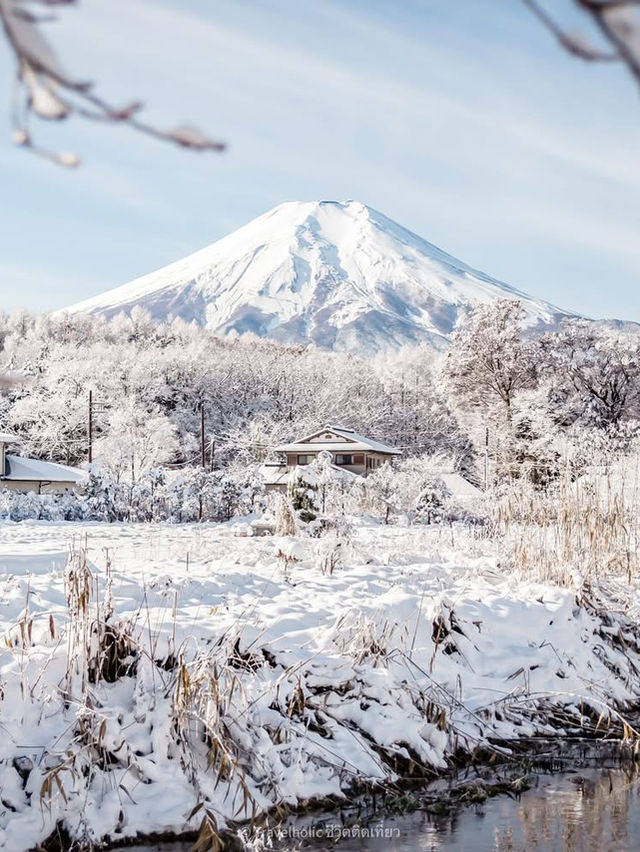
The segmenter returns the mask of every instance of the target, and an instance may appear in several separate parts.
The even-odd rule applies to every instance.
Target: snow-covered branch
[[[51,15],[33,11],[33,5],[48,6],[73,5],[77,0],[0,0],[0,18],[8,44],[16,59],[17,84],[13,107],[13,142],[64,167],[77,167],[81,159],[75,152],[53,152],[35,142],[30,127],[30,117],[35,116],[44,120],[63,121],[75,115],[85,119],[113,124],[122,124],[156,139],[169,142],[184,148],[200,151],[224,151],[225,144],[209,137],[193,126],[182,125],[167,129],[157,127],[141,119],[142,102],[135,100],[119,106],[112,105],[97,94],[92,83],[68,73],[60,62],[56,53],[42,32],[42,25],[51,20]]]
[[[553,14],[547,11],[544,5],[537,0],[523,0],[524,4],[529,8],[540,22],[556,39],[563,48],[572,55],[589,62],[619,62],[625,65],[636,80],[640,84],[640,0],[574,0],[574,4],[588,15],[610,48],[603,50],[594,44],[581,32],[568,31],[561,26]]]

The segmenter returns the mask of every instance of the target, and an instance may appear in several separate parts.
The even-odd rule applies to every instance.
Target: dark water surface
[[[445,815],[417,811],[400,816],[376,819],[364,824],[352,817],[343,822],[334,818],[297,820],[276,831],[265,847],[284,852],[297,849],[320,850],[337,849],[341,852],[428,852],[432,851],[491,852],[540,850],[549,852],[640,852],[640,778],[633,768],[585,769],[554,774],[537,773],[533,787],[516,798],[501,794],[478,804],[456,807]],[[150,847],[136,847],[137,852],[188,852],[191,844],[171,844]]]

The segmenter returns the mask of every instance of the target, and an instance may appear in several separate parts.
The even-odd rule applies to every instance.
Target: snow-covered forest
[[[22,312],[0,316],[1,357],[4,369],[21,380],[0,398],[0,427],[21,437],[23,454],[74,465],[87,462],[89,392],[93,394],[93,457],[100,475],[115,483],[137,483],[142,479],[201,466],[201,407],[205,417],[205,468],[250,479],[256,464],[273,457],[273,448],[284,441],[308,433],[329,422],[340,423],[401,448],[405,459],[438,457],[482,487],[501,488],[523,479],[540,488],[553,484],[568,470],[574,479],[599,451],[606,456],[634,449],[634,425],[640,417],[640,338],[637,333],[577,319],[565,320],[558,330],[535,336],[520,329],[523,312],[517,301],[499,300],[476,308],[456,333],[449,352],[441,357],[425,344],[366,359],[309,348],[295,348],[249,336],[230,341],[182,320],[157,325],[141,308],[110,320],[86,315],[30,316]],[[420,475],[424,462],[409,464]]]
[[[311,349],[302,350],[255,338],[225,341],[204,330],[177,320],[169,324],[155,324],[143,310],[133,310],[131,318],[120,316],[109,322],[88,316],[59,317],[18,314],[0,318],[1,357],[7,370],[22,374],[29,380],[3,398],[2,425],[23,436],[25,452],[71,464],[86,462],[88,393],[91,389],[101,411],[94,418],[95,437],[94,454],[116,480],[137,478],[144,470],[161,463],[179,467],[200,461],[200,405],[204,406],[206,418],[207,459],[216,467],[261,461],[271,448],[295,432],[303,434],[329,421],[347,422],[355,429],[393,440],[413,452],[433,452],[446,446],[462,463],[470,461],[468,441],[434,382],[429,349],[418,350],[409,358],[372,362]]]

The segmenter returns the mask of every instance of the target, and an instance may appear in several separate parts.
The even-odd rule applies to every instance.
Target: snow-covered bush
[[[88,479],[84,486],[83,491],[87,509],[87,516],[95,520],[112,522],[118,519],[118,511],[120,499],[118,486],[110,480],[102,470],[96,465],[91,465],[88,472]]]
[[[258,477],[248,476],[237,478],[221,471],[207,471],[201,468],[187,468],[168,482],[166,489],[166,513],[169,520],[180,522],[191,521],[227,521],[237,515],[246,515],[254,510],[256,501],[264,492],[264,484]]]
[[[5,489],[0,492],[0,516],[13,521],[35,520],[56,521],[82,521],[88,518],[87,506],[85,502],[72,492],[66,492],[59,494],[38,494],[31,492],[21,492]]]
[[[89,471],[87,483],[77,492],[70,491],[57,494],[36,494],[5,490],[0,493],[0,512],[4,517],[18,521],[30,519],[55,521],[59,520],[80,521],[85,520],[114,522],[118,521],[141,522],[167,521],[177,523],[204,521],[223,522],[237,516],[246,515],[263,506],[264,485],[259,477],[248,475],[238,478],[219,471],[208,472],[198,468],[188,468],[178,473],[157,468],[147,471],[134,483],[115,482],[94,464]]]
[[[353,556],[354,548],[354,538],[352,524],[346,516],[342,515],[324,521],[321,533],[316,544],[316,557],[317,563],[322,573],[331,575],[340,567],[347,564]]]
[[[275,534],[279,536],[292,536],[297,532],[296,519],[290,499],[285,495],[276,493],[273,498],[275,521]]]

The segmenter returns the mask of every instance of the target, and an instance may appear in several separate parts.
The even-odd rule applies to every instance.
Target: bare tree
[[[76,0],[0,0],[0,17],[8,43],[15,57],[17,68],[17,84],[13,107],[13,140],[16,144],[66,167],[76,167],[80,162],[78,155],[70,152],[55,153],[39,146],[34,142],[29,125],[32,114],[43,119],[61,121],[75,115],[86,119],[114,124],[125,124],[134,129],[160,140],[167,141],[188,149],[221,151],[225,149],[224,143],[210,139],[195,127],[185,125],[163,130],[140,119],[141,102],[134,101],[118,107],[109,104],[96,93],[92,83],[80,80],[66,72],[53,49],[42,33],[42,24],[52,19],[51,13],[33,11],[34,7],[50,7],[76,4]]]
[[[639,84],[640,82],[640,0],[573,0],[573,4],[590,16],[602,36],[609,46],[609,50],[601,50],[581,33],[566,30],[559,24],[556,17],[538,0],[522,0],[525,4],[568,52],[582,60],[596,62],[619,62],[625,65]]]

